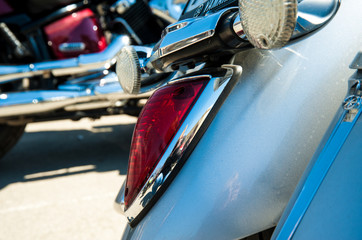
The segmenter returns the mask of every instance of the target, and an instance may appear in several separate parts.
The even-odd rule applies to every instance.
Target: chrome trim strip
[[[45,62],[36,63],[25,65],[12,66],[8,66],[4,65],[0,66],[0,83],[7,82],[23,78],[30,77],[51,73],[55,76],[61,76],[89,72],[97,70],[109,69],[111,66],[115,64],[115,58],[117,54],[125,45],[129,45],[130,41],[128,36],[124,35],[120,35],[115,37],[105,50],[99,53],[85,54],[75,58]]]
[[[86,46],[85,45],[83,42],[75,42],[71,43],[66,43],[60,44],[58,48],[59,50],[60,51],[65,53],[69,52],[73,52],[80,51],[84,50]]]
[[[134,201],[126,211],[123,200],[124,193],[122,188],[116,200],[116,209],[126,216],[131,226],[134,226],[157,200],[175,176],[182,166],[211,122],[224,101],[241,76],[242,70],[241,66],[231,65],[223,65],[222,69],[226,70],[225,74],[220,77],[215,74],[207,74],[195,75],[175,80],[174,82],[187,81],[206,77],[210,79],[209,82],[175,136],[159,162]]]
[[[187,47],[197,43],[213,36],[215,32],[214,30],[207,30],[209,31],[201,32],[201,33],[188,38],[184,39],[180,42],[175,43],[171,45],[159,49],[159,53],[160,57],[162,57],[168,55],[172,53],[183,49]]]
[[[189,46],[204,40],[210,38],[215,34],[215,30],[217,25],[221,18],[226,12],[230,11],[230,8],[223,10],[205,17],[196,18],[192,19],[187,19],[168,26],[165,30],[159,46],[151,58],[150,60],[164,57],[177,51],[179,51]]]

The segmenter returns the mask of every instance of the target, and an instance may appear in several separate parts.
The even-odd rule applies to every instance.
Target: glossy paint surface
[[[243,74],[239,82],[224,104],[188,160],[167,190],[147,215],[130,233],[129,239],[232,239],[244,237],[276,225],[299,179],[346,94],[348,86],[347,81],[354,72],[348,66],[362,46],[362,16],[360,12],[362,2],[344,0],[336,16],[323,28],[303,40],[297,41],[280,50],[266,51],[254,49],[238,54],[234,63],[243,66]]]
[[[53,53],[57,59],[61,59],[75,57],[81,54],[93,53],[103,51],[106,47],[106,41],[102,31],[96,18],[93,12],[89,9],[85,9],[74,13],[48,25],[44,28],[48,41],[48,46],[52,49]],[[67,51],[61,50],[61,44],[82,44],[84,47],[80,49],[68,49]]]

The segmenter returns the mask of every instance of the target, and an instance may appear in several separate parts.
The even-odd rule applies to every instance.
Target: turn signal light
[[[186,117],[208,82],[209,78],[202,78],[197,80],[189,81],[176,82],[159,89],[150,97],[147,103],[144,107],[138,119],[134,132],[131,147],[124,198],[125,210],[130,206],[140,192],[142,188],[145,184],[177,132]]]
[[[280,48],[287,44],[294,31],[297,19],[297,7],[298,5],[297,0],[239,0],[239,9],[241,21],[241,24],[248,39],[256,48],[267,49]]]

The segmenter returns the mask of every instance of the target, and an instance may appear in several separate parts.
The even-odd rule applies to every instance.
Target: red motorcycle
[[[170,22],[170,18],[164,18],[155,15],[147,2],[142,0],[120,0],[116,1],[88,0],[60,0],[50,1],[38,0],[16,1],[0,0],[0,158],[15,144],[22,134],[27,123],[33,122],[66,119],[78,120],[83,117],[98,118],[104,115],[122,114],[138,115],[141,108],[140,100],[148,97],[148,94],[130,95],[125,93],[119,85],[114,69],[117,55],[125,45],[149,45],[158,40],[162,29]]]

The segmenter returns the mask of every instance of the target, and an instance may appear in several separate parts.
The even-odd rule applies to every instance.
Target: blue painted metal
[[[361,105],[356,116],[352,122],[348,122],[344,121],[346,115],[349,111],[344,111],[341,117],[321,153],[316,161],[311,169],[309,174],[304,183],[299,195],[296,200],[294,205],[278,235],[274,239],[291,239],[310,205],[316,193],[324,179],[328,171],[335,160],[338,153],[340,152],[341,148],[349,135],[353,127],[361,114],[362,110]]]

